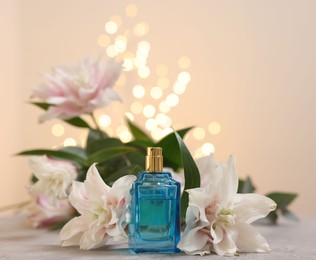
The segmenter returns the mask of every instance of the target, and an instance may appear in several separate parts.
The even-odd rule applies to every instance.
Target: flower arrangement
[[[119,139],[110,136],[99,128],[94,115],[95,109],[109,105],[112,101],[121,100],[120,96],[112,89],[121,72],[121,64],[112,60],[108,62],[89,58],[81,61],[77,67],[56,67],[51,74],[45,74],[47,82],[34,88],[31,104],[46,111],[40,118],[41,122],[54,118],[58,118],[69,124],[89,131],[84,147],[73,146],[56,149],[40,149],[23,151],[18,154],[30,156],[30,166],[32,173],[32,184],[27,188],[31,197],[30,212],[30,219],[35,227],[61,228],[60,237],[62,246],[79,245],[81,249],[87,250],[127,239],[126,228],[129,222],[126,210],[130,200],[129,191],[137,173],[143,170],[143,159],[147,146],[158,146],[163,148],[165,165],[182,184],[181,211],[181,218],[186,225],[178,247],[187,254],[198,254],[202,255],[214,252],[220,255],[234,255],[238,252],[269,252],[270,248],[266,241],[250,224],[260,218],[268,216],[269,220],[276,223],[279,213],[292,219],[296,217],[286,208],[297,195],[290,193],[271,193],[266,196],[251,193],[255,190],[250,178],[238,180],[235,158],[231,156],[226,164],[218,163],[212,155],[194,160],[182,139],[193,127],[177,130],[173,130],[159,141],[155,141],[131,120],[125,120],[133,136],[133,141],[124,143]],[[84,117],[90,117],[90,122]]]

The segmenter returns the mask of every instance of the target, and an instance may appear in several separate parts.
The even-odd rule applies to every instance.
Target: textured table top
[[[69,247],[63,248],[59,246],[59,239],[58,232],[41,229],[32,229],[23,215],[15,215],[8,217],[0,217],[0,259],[43,259],[47,260],[52,259],[131,259],[171,259],[175,258],[194,259],[199,259],[199,256],[187,256],[183,254],[170,255],[154,254],[143,254],[139,255],[131,253],[128,249],[119,249],[107,250],[104,248],[88,251],[82,251],[75,247]],[[257,229],[265,236],[269,243],[273,251],[269,254],[242,254],[237,257],[229,258],[238,260],[255,259],[297,260],[295,259],[305,260],[316,259],[316,218],[306,218],[297,223],[293,223],[283,222],[277,226],[265,225],[256,225]],[[211,257],[214,259],[224,258],[213,254],[212,256],[206,256],[200,259],[207,259]]]

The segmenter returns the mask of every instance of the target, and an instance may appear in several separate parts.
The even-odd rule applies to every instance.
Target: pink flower
[[[115,181],[111,187],[105,184],[99,174],[94,163],[88,170],[84,183],[76,181],[73,182],[72,190],[69,197],[69,201],[77,210],[81,215],[70,220],[63,228],[60,233],[60,238],[62,242],[62,246],[80,245],[80,249],[88,250],[102,246],[111,241],[119,241],[127,238],[124,229],[123,221],[125,204],[131,198],[129,193],[132,184],[137,177],[129,175],[124,176]]]
[[[119,96],[112,88],[115,82],[119,76],[121,71],[121,63],[118,63],[112,60],[110,62],[106,63],[100,59],[94,61],[90,58],[86,58],[80,62],[78,66],[72,67],[56,67],[51,74],[46,74],[45,76],[48,81],[47,83],[36,86],[33,91],[33,96],[42,100],[42,101],[51,105],[46,113],[40,117],[40,121],[44,121],[52,118],[69,119],[85,113],[91,113],[94,109],[108,105],[113,100],[120,100]]]
[[[73,207],[69,203],[67,199],[62,200],[58,200],[57,202],[52,203],[46,195],[40,195],[33,198],[33,202],[29,208],[30,214],[29,218],[33,226],[37,228],[48,227],[59,222],[68,218],[69,217],[74,215],[75,211]]]

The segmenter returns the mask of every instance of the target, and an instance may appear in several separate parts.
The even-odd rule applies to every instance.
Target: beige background
[[[54,64],[73,64],[89,54],[96,56],[105,50],[96,44],[98,36],[104,33],[104,25],[112,15],[120,15],[123,21],[122,27],[130,28],[137,22],[146,22],[150,29],[145,37],[151,44],[149,63],[153,68],[161,62],[169,67],[168,77],[175,78],[178,72],[177,59],[186,54],[191,60],[190,72],[192,79],[187,90],[181,97],[179,105],[169,113],[175,125],[180,126],[196,125],[205,128],[213,121],[219,122],[223,128],[219,135],[206,135],[205,139],[197,141],[190,136],[187,141],[192,152],[204,142],[211,142],[216,146],[215,156],[223,162],[230,153],[237,157],[240,176],[251,175],[260,193],[277,190],[299,192],[299,197],[292,207],[293,211],[299,215],[316,215],[316,208],[314,203],[316,178],[316,140],[315,136],[316,128],[316,90],[315,81],[316,53],[315,16],[316,2],[312,0],[246,1],[188,1],[178,0],[147,1],[141,0],[125,1],[94,0],[90,1],[66,0],[0,0],[1,41],[0,48],[1,142],[0,157],[1,163],[0,206],[26,200],[27,194],[24,189],[30,175],[26,158],[12,157],[14,153],[23,149],[52,147],[61,144],[66,137],[82,138],[81,131],[68,127],[63,137],[53,137],[50,130],[57,120],[38,125],[37,120],[40,110],[26,104],[31,92],[31,87],[41,82],[40,73],[47,72]],[[120,112],[113,114],[113,108],[120,107],[118,111],[126,111],[134,100],[131,89],[138,79],[129,75],[130,81],[118,89],[125,102],[105,109],[119,120]],[[138,15],[134,18],[128,18],[123,10],[130,2],[138,6]],[[137,117],[138,124],[144,125],[143,118]],[[136,44],[139,39],[131,40],[131,46]]]

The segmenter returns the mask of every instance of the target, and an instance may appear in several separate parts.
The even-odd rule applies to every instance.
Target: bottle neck
[[[146,164],[145,171],[152,172],[162,172],[163,170],[163,157],[161,156],[146,156]]]
[[[146,157],[145,170],[149,172],[154,172],[159,173],[157,172],[162,172],[163,168],[163,163],[162,148],[160,147],[147,147],[147,153]]]

